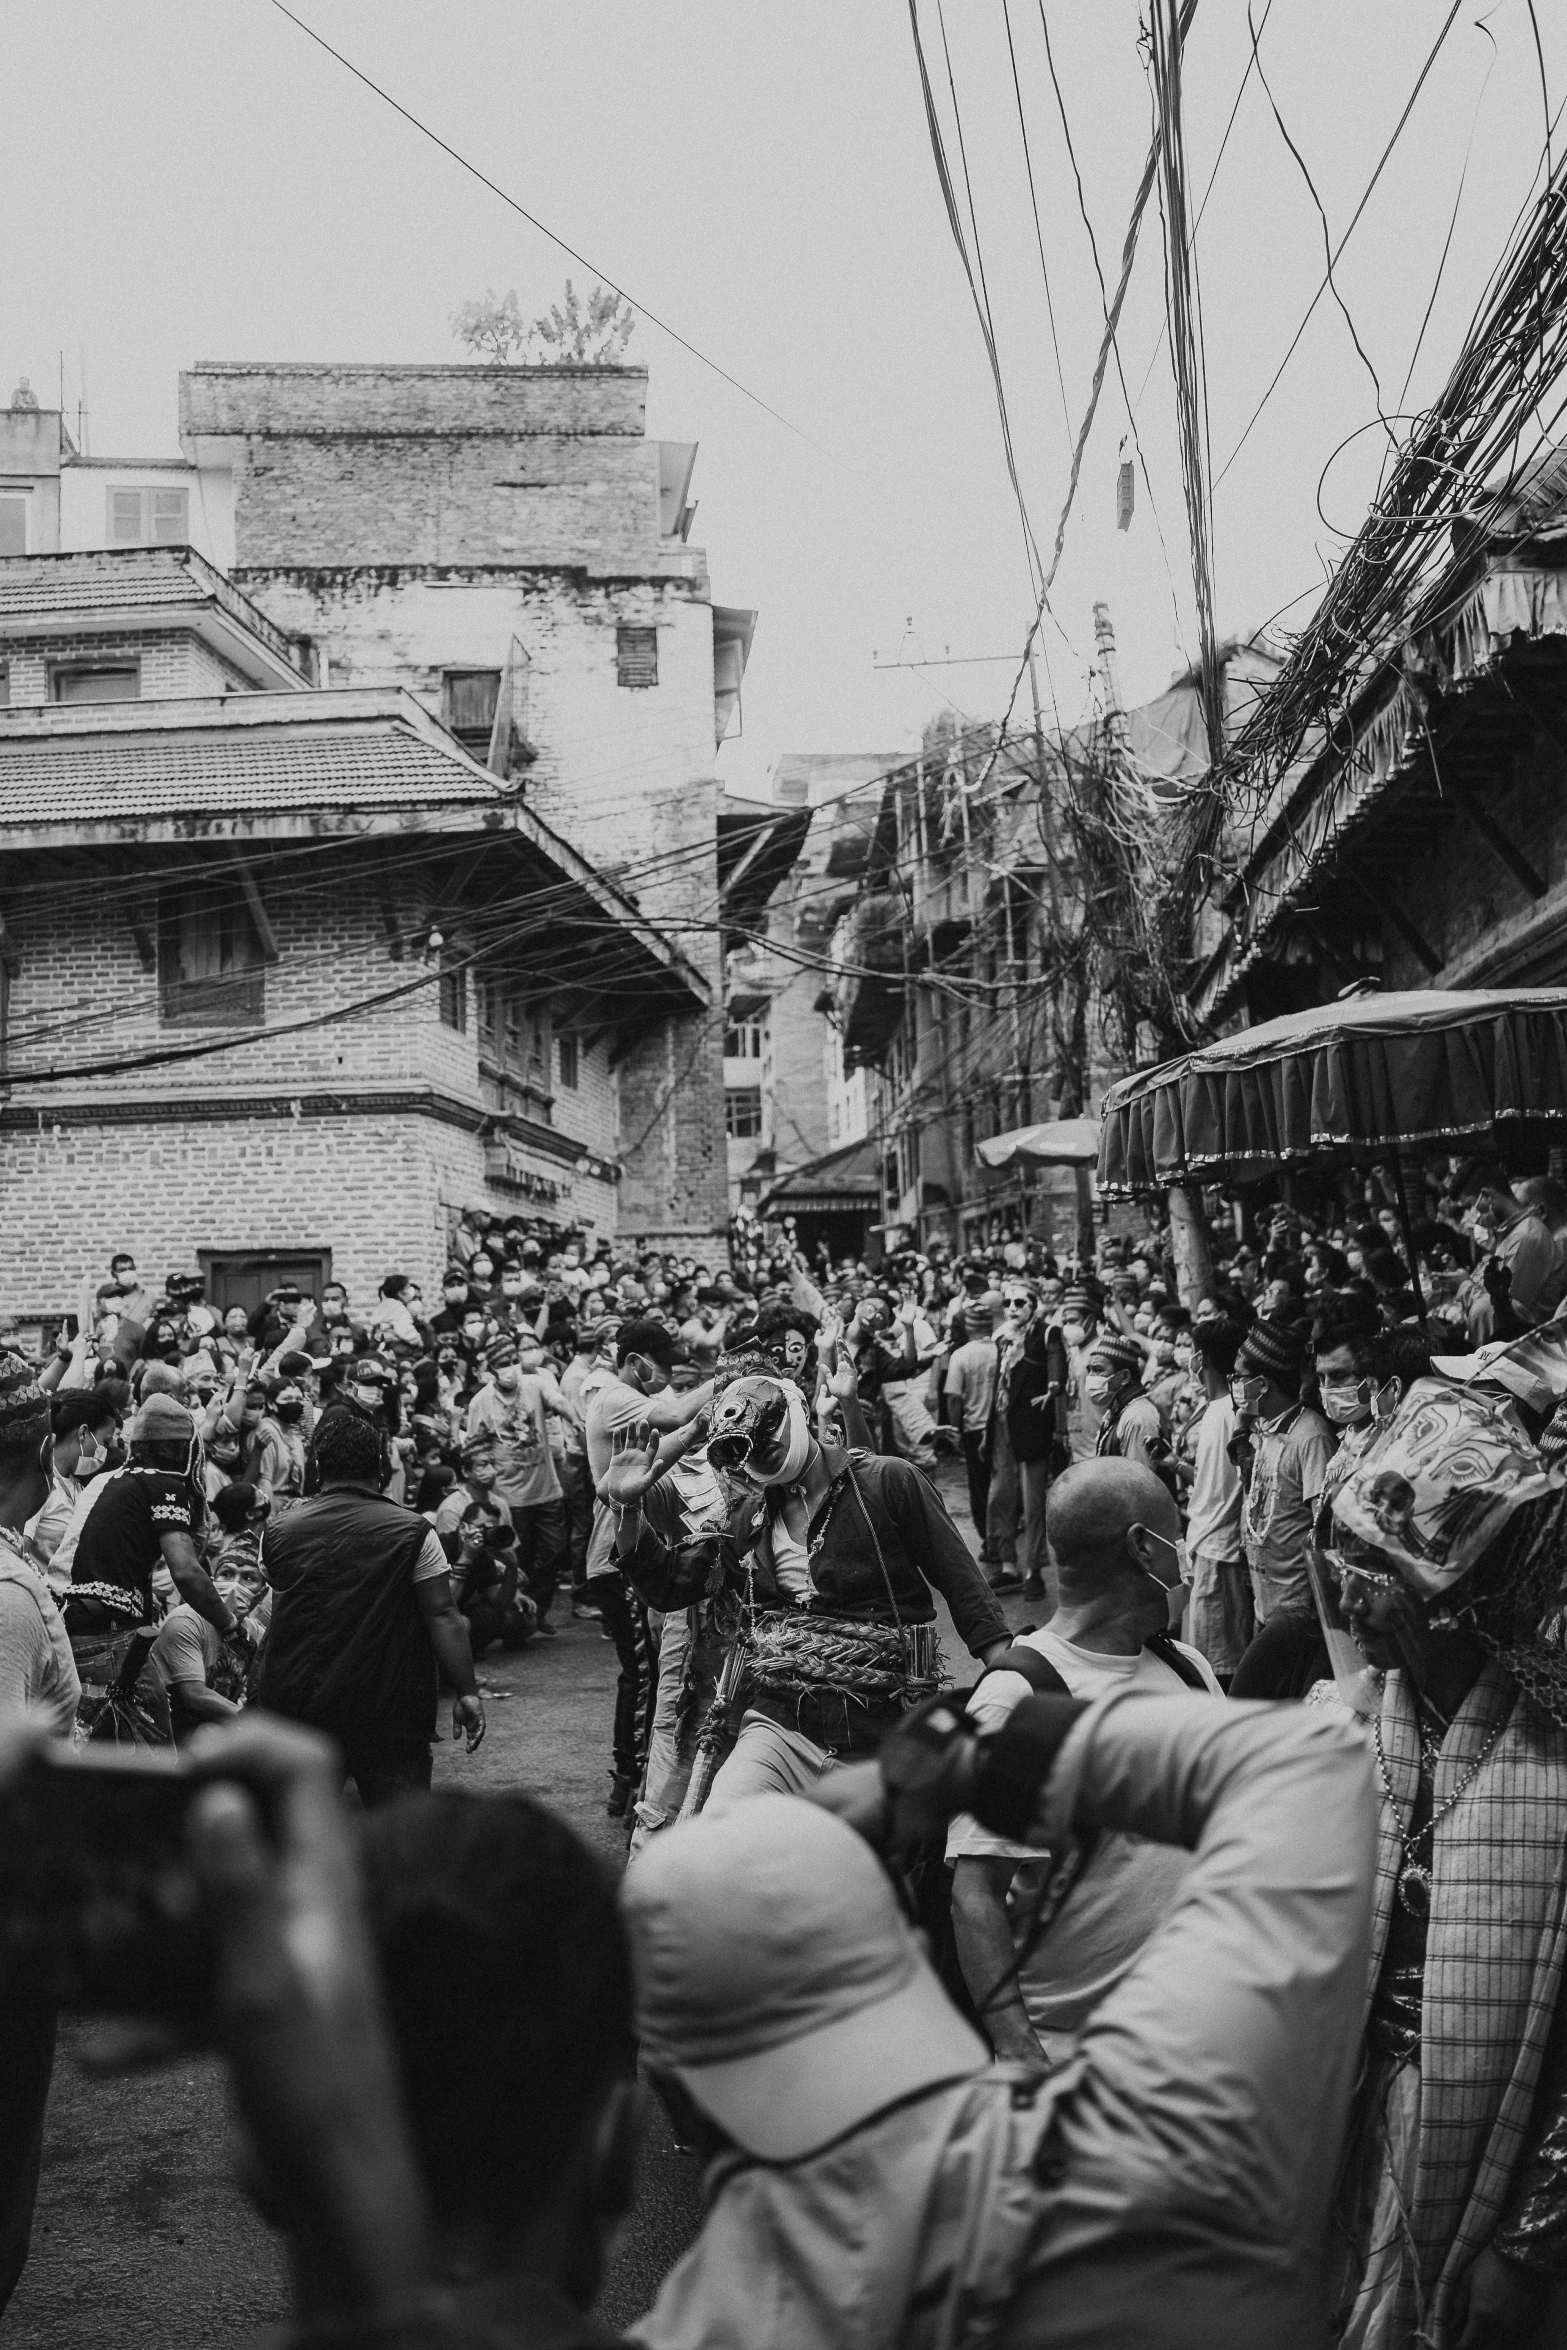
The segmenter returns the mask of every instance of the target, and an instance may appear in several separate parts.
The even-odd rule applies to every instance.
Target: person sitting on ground
[[[249,1659],[238,1655],[188,1603],[180,1602],[162,1620],[148,1663],[167,1693],[175,1744],[183,1746],[202,1724],[234,1718],[245,1702],[253,1670]],[[259,1639],[270,1594],[258,1559],[238,1555],[215,1566],[214,1587],[237,1617],[251,1621]]]
[[[1128,1967],[1178,1893],[1188,1867],[1184,1854],[1139,1838],[1109,1837],[1100,1843],[1059,1921],[1042,1941],[1033,1931],[1050,1869],[1031,1848],[987,1833],[970,1817],[953,1822],[945,1855],[953,1867],[952,1916],[958,1961],[981,2024],[998,2056],[1031,2063],[1064,2061],[1092,2010]],[[1052,1485],[1047,1530],[1059,1573],[1060,1603],[1047,1626],[1020,1637],[970,1692],[966,1711],[983,1728],[1002,1722],[1032,1690],[1052,1689],[1087,1699],[1114,1687],[1221,1695],[1216,1677],[1200,1654],[1170,1637],[1186,1597],[1185,1556],[1177,1507],[1160,1479],[1135,1462],[1106,1459],[1075,1465]]]

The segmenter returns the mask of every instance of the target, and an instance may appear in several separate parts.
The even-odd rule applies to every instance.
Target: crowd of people
[[[194,1273],[148,1287],[127,1255],[90,1280],[49,1361],[0,1360],[0,1710],[52,1738],[175,1745],[205,1783],[195,1850],[220,1945],[217,2021],[295,2258],[303,2342],[590,2345],[613,2339],[587,2315],[607,2229],[630,2197],[639,2068],[706,2167],[704,2228],[636,2329],[645,2350],[1106,2342],[1498,2350],[1567,2337],[1567,2252],[1567,1193],[1478,1162],[1434,1171],[1417,1213],[1359,1177],[1182,1265],[1153,1226],[1062,1259],[1029,1237],[838,1263],[752,1224],[724,1267],[465,1218],[435,1301],[394,1271],[372,1301],[281,1285],[250,1310],[217,1310]],[[619,1901],[573,1834],[530,1798],[429,1793],[440,1691],[470,1752],[485,1734],[481,1659],[550,1640],[567,1609],[617,1650],[606,1801],[631,1847]],[[25,2259],[54,2019],[0,2008],[0,2295]],[[946,1623],[974,1662],[954,1674]]]

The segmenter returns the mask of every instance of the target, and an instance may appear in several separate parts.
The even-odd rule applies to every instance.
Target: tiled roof
[[[216,604],[276,653],[292,663],[295,656],[288,639],[239,589],[194,549],[183,546],[125,548],[0,558],[0,623],[114,610],[188,606],[194,602]]]
[[[180,732],[153,738],[0,738],[0,830],[46,825],[322,807],[502,806],[507,798],[499,786],[487,784],[464,760],[392,721],[313,732],[297,726]]]

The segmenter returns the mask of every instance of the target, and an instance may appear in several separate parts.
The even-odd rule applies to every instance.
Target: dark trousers
[[[573,1590],[579,1591],[583,1583],[587,1553],[594,1515],[594,1496],[585,1455],[566,1454],[558,1464],[566,1518],[568,1559]]]
[[[981,1543],[986,1540],[986,1512],[990,1479],[990,1461],[987,1430],[962,1430],[962,1446],[966,1463],[969,1503],[974,1526]]]
[[[613,1638],[619,1664],[612,1736],[612,1769],[615,1776],[639,1784],[645,1763],[656,1694],[656,1653],[650,1640],[646,1609],[618,1572],[595,1575],[586,1586],[587,1596],[599,1609],[603,1627]]]
[[[354,1780],[362,1807],[367,1810],[390,1802],[405,1792],[430,1790],[434,1757],[428,1740],[408,1738],[381,1738],[349,1742],[345,1757],[345,1774]]]
[[[56,2018],[53,2008],[0,2007],[0,2313],[6,2308],[27,2260],[41,2162],[42,2134],[55,2048]]]
[[[535,1603],[540,1624],[545,1621],[567,1559],[567,1520],[564,1502],[558,1500],[534,1505],[512,1506],[512,1515],[518,1538],[518,1558],[522,1578]]]

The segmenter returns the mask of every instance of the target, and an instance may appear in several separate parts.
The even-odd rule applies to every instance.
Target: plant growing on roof
[[[624,296],[598,283],[584,301],[568,279],[563,300],[532,321],[524,319],[515,288],[500,300],[490,288],[483,298],[468,300],[451,318],[453,334],[475,357],[493,364],[533,363],[608,366],[619,364],[635,326],[635,312]]]

